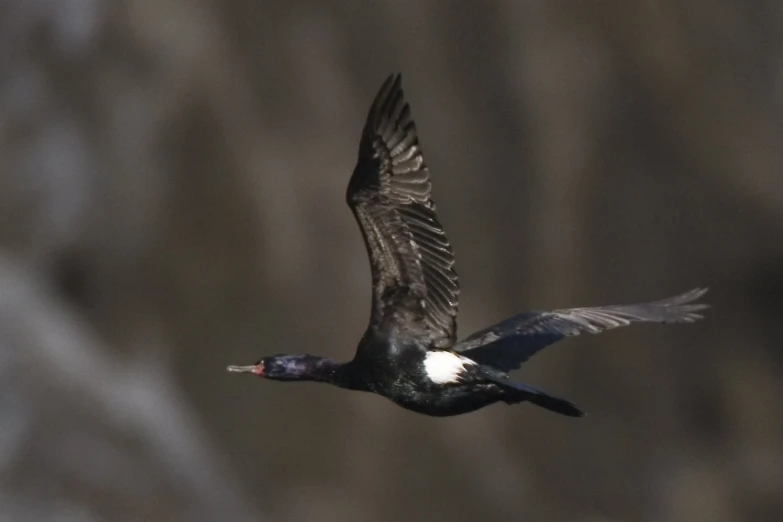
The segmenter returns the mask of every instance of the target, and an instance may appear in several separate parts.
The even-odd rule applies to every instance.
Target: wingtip
[[[698,313],[710,308],[710,304],[693,302],[703,297],[708,292],[709,287],[698,287],[670,299],[666,306],[672,310],[676,310],[679,315],[673,322],[688,323],[692,323],[704,319],[704,314]]]
[[[687,291],[675,297],[680,303],[685,303],[693,301],[700,298],[705,295],[708,291],[710,287],[704,286],[706,287],[697,287]]]
[[[397,103],[397,98],[403,98],[401,84],[401,73],[395,72],[388,75],[378,92],[369,111],[365,127],[365,133],[376,131],[381,122],[385,113]]]
[[[401,89],[401,73],[397,72],[391,72],[386,78],[379,92],[378,98],[386,98],[396,91]]]
[[[710,290],[709,286],[705,286],[703,287],[697,287],[690,291],[692,295],[694,300],[699,298],[705,295]]]
[[[709,305],[698,303],[692,303],[704,296],[708,291],[710,287],[697,287],[675,296],[658,301],[658,303],[668,306],[686,306],[691,307],[695,306],[706,307]]]
[[[709,287],[706,286],[693,289],[685,294],[682,303],[689,307],[693,310],[702,310],[706,309],[710,307],[710,305],[705,303],[694,303],[694,301],[698,300],[708,293]]]
[[[391,86],[390,91],[387,96],[391,98],[397,93],[402,93],[402,82],[401,73],[397,72],[398,73],[394,73],[390,76],[391,82]]]

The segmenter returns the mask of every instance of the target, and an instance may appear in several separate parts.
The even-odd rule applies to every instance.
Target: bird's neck
[[[308,373],[309,379],[314,381],[332,383],[339,372],[341,365],[338,361],[330,358],[319,357],[312,360],[309,364]]]
[[[330,358],[307,355],[305,356],[290,356],[292,360],[289,369],[289,377],[294,377],[289,380],[311,381],[324,382],[338,385],[342,374],[341,369],[344,365],[335,360]]]

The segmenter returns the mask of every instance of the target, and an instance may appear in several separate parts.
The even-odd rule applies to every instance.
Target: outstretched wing
[[[392,75],[385,82],[371,107],[362,135],[358,161],[347,189],[347,201],[354,213],[363,235],[370,260],[373,285],[373,298],[370,328],[383,324],[408,327],[411,331],[419,329],[434,348],[449,348],[455,341],[459,288],[452,250],[436,215],[434,203],[431,198],[431,184],[408,105],[403,96],[400,75]]]
[[[692,302],[705,294],[707,289],[695,289],[674,297],[642,304],[569,309],[531,312],[520,314],[472,335],[456,345],[454,349],[481,364],[485,364],[508,372],[518,368],[533,355],[547,346],[568,336],[575,336],[584,332],[593,334],[638,322],[669,323],[691,323],[703,317],[698,313],[709,306]]]

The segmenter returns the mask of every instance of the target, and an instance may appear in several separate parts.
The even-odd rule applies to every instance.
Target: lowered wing
[[[534,354],[549,345],[566,337],[587,333],[593,334],[638,322],[667,323],[690,323],[702,318],[700,312],[709,306],[692,302],[703,296],[707,288],[692,290],[677,296],[657,301],[640,304],[527,312],[508,319],[474,334],[457,344],[454,349],[479,363],[491,366],[507,372],[517,369]]]

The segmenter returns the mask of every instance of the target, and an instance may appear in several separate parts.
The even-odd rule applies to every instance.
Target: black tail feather
[[[526,400],[536,405],[557,413],[573,417],[581,417],[586,414],[571,402],[543,393],[531,395]]]
[[[505,378],[506,379],[492,379],[493,381],[502,386],[508,391],[508,398],[504,401],[511,404],[527,401],[551,411],[568,416],[575,417],[581,417],[586,414],[575,405],[567,400],[553,396],[543,391],[528,385]]]

